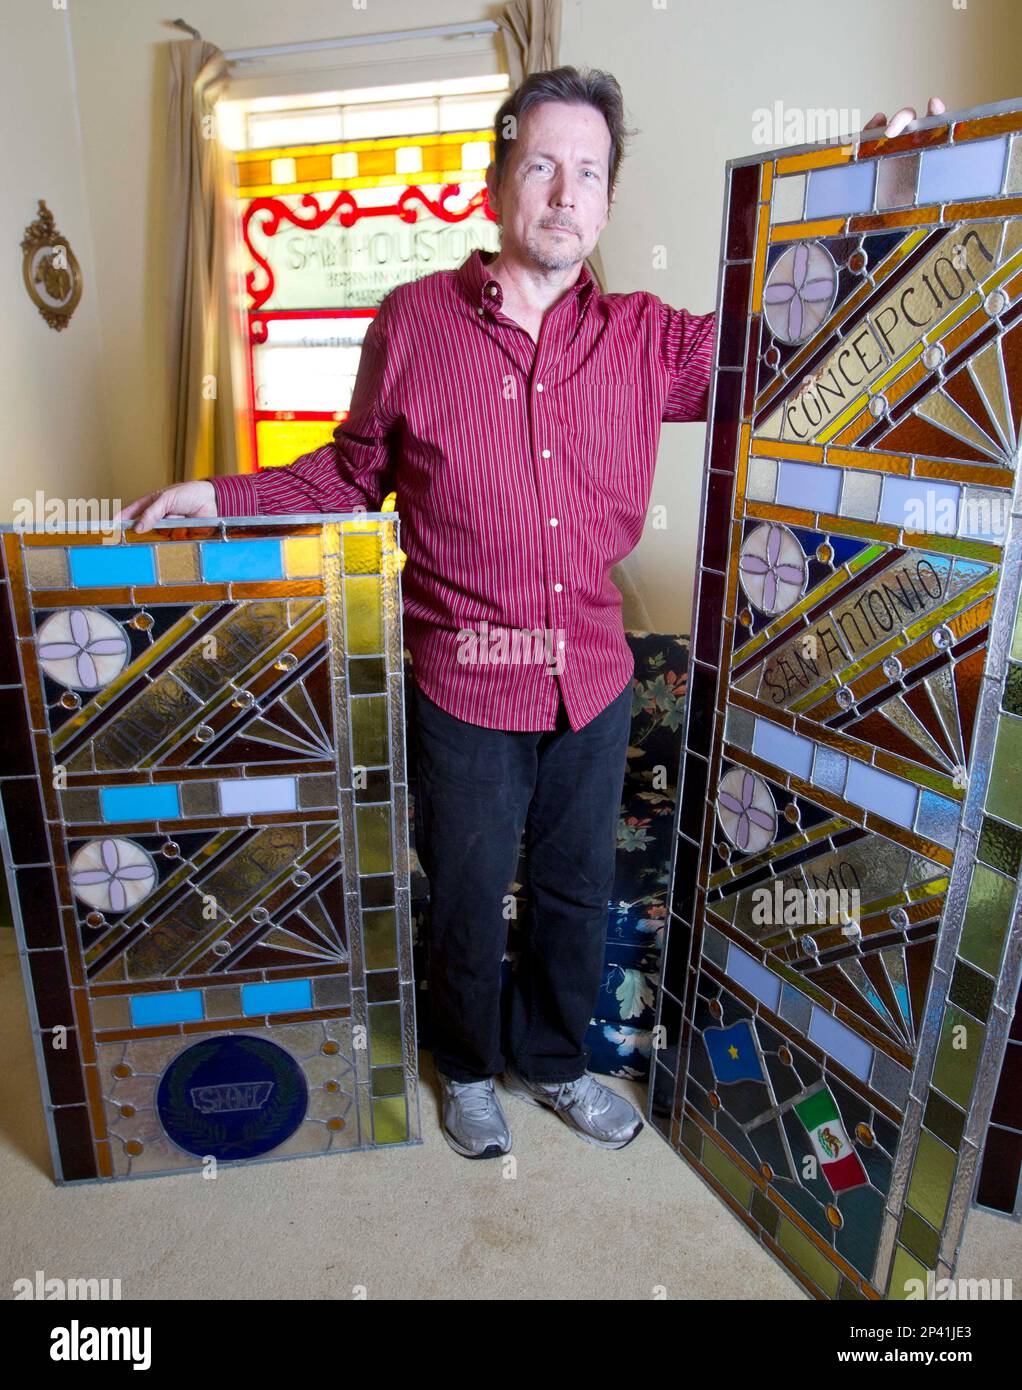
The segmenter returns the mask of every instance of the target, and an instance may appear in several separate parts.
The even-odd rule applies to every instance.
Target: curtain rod
[[[474,23],[454,24],[434,26],[324,40],[296,42],[254,48],[225,51],[224,57],[230,62],[246,62],[262,58],[326,50],[344,47],[386,43],[412,38],[423,38],[439,36],[470,36],[496,32],[500,26],[494,21],[480,21]]]

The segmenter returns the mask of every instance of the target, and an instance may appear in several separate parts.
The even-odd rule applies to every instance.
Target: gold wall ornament
[[[21,243],[23,253],[23,274],[28,294],[49,326],[59,331],[66,327],[81,297],[82,279],[80,267],[67,241],[58,233],[53,216],[43,199],[38,200],[39,217],[27,227]]]

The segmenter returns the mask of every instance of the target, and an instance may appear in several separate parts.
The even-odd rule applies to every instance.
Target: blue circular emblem
[[[252,1159],[275,1149],[296,1131],[307,1113],[308,1089],[304,1073],[291,1055],[281,1047],[262,1038],[243,1035],[226,1035],[196,1043],[178,1055],[165,1070],[157,1091],[156,1108],[167,1135],[175,1144],[193,1155],[228,1160]]]

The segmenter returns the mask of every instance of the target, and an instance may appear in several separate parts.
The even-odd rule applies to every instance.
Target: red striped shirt
[[[486,271],[491,255],[476,251],[457,270],[436,272],[396,288],[385,297],[366,334],[348,417],[334,432],[334,441],[282,468],[212,479],[221,516],[378,509],[384,497],[396,488],[401,547],[408,556],[402,573],[404,636],[418,684],[441,709],[474,724],[513,731],[553,730],[561,697],[575,731],[604,710],[635,674],[611,567],[633,551],[644,529],[662,421],[706,421],[716,318],[673,308],[648,291],[602,294],[584,264],[573,288],[546,313],[537,342],[502,310],[503,288]]]

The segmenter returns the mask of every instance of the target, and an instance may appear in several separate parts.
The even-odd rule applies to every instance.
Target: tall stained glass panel
[[[0,706],[2,838],[57,1181],[69,1182],[195,1170],[211,1159],[232,1164],[420,1141],[411,952],[400,591],[396,516],[374,515],[160,523],[148,533],[5,531],[0,602]]]
[[[895,139],[858,138],[738,159],[727,165],[715,379],[707,442],[697,592],[667,938],[660,984],[649,1118],[806,1290],[819,1298],[907,1298],[953,1272],[1001,1069],[1018,1051],[1009,1041],[1022,957],[1019,888],[1022,823],[1022,673],[1020,442],[1022,400],[1022,102],[935,117]],[[1018,1109],[1006,1107],[994,1165],[1016,1165],[987,1189],[1016,1192]]]

